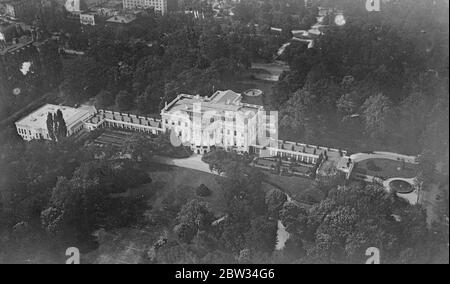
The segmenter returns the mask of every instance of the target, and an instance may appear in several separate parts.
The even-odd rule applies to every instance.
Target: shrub
[[[212,193],[210,189],[203,184],[202,184],[196,189],[196,193],[198,196],[205,197],[210,196]]]

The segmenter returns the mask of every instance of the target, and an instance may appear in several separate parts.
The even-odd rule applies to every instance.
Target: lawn
[[[417,176],[417,165],[402,162],[388,159],[369,159],[356,163],[354,171],[369,175],[386,179],[397,177],[402,178],[413,178]]]
[[[173,167],[166,167],[164,169],[151,171],[150,175],[153,180],[153,184],[156,188],[156,199],[152,200],[152,206],[155,208],[162,209],[162,200],[172,193],[180,194],[180,190],[189,200],[196,197],[209,203],[214,213],[218,216],[223,215],[224,209],[223,195],[218,180],[221,177],[199,171],[185,168]],[[208,197],[197,197],[195,191],[202,183],[211,190],[212,194]]]
[[[297,196],[302,193],[309,189],[313,188],[314,184],[314,180],[306,178],[299,177],[293,176],[281,176],[271,173],[267,171],[263,171],[267,176],[270,183],[282,189],[291,196],[293,197]]]

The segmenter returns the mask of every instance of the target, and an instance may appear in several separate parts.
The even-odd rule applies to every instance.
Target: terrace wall
[[[99,110],[94,116],[85,121],[85,127],[90,131],[94,130],[98,128],[108,127],[126,129],[142,132],[147,132],[155,134],[159,134],[163,132],[161,125],[161,120],[153,118],[126,113],[110,111],[108,110]]]

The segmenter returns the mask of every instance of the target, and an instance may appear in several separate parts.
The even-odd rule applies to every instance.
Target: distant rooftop
[[[118,23],[127,24],[132,22],[138,18],[134,15],[130,14],[125,14],[127,15],[120,15],[114,16],[108,19],[107,18],[107,22],[112,23]]]

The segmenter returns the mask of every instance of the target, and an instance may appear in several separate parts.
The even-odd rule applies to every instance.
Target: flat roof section
[[[92,113],[93,110],[92,107],[87,106],[83,106],[78,108],[48,104],[47,104],[36,110],[27,116],[16,122],[16,125],[23,126],[30,128],[37,129],[46,129],[47,127],[46,121],[48,113],[56,113],[58,109],[62,111],[63,117],[66,122],[67,127],[69,127],[73,124],[85,118]]]
[[[240,101],[241,95],[231,90],[226,90],[228,91],[218,91],[211,97],[211,101],[212,103],[225,104],[233,104],[239,101]]]
[[[241,94],[236,93],[230,90],[225,91],[218,91],[214,93],[211,97],[207,97],[187,95],[182,94],[172,101],[163,111],[170,113],[178,111],[192,112],[195,103],[201,103],[201,112],[212,111],[217,111],[224,112],[228,111],[235,112],[245,112],[243,113],[251,112],[255,113],[259,110],[262,110],[262,106],[244,103],[241,102],[242,98]]]

